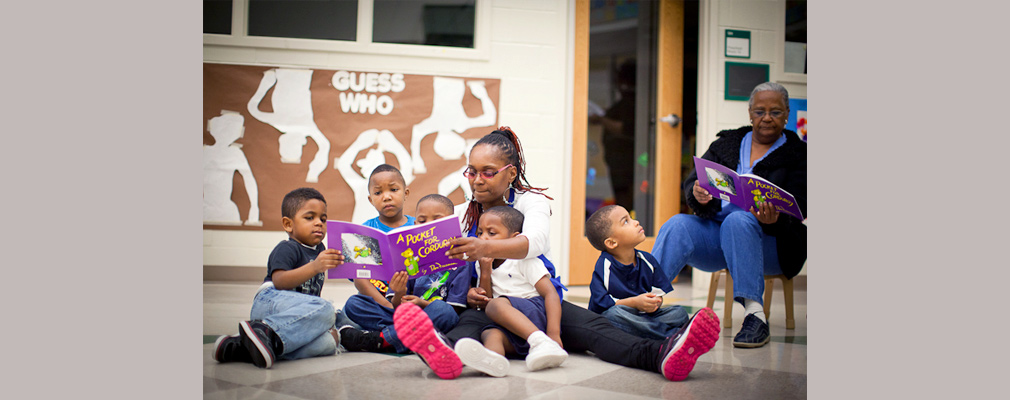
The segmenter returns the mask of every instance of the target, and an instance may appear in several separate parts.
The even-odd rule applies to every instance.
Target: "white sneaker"
[[[527,341],[530,345],[530,349],[526,357],[526,363],[529,370],[533,371],[560,366],[567,358],[568,354],[560,345],[541,331],[537,331],[530,335]]]
[[[498,377],[504,377],[509,370],[510,364],[506,357],[487,349],[479,342],[470,338],[462,338],[455,343],[454,350],[464,365],[471,367],[491,376]]]

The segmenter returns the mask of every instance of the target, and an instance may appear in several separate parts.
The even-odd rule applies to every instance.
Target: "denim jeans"
[[[673,306],[659,309],[651,313],[646,313],[629,306],[619,305],[614,305],[601,314],[616,327],[630,334],[645,338],[658,339],[664,339],[674,333],[690,319],[687,313],[681,306]]]
[[[291,360],[336,354],[337,344],[329,331],[334,325],[336,316],[333,306],[325,299],[288,290],[278,290],[273,287],[268,287],[259,291],[254,299],[250,315],[251,320],[261,320],[277,334],[284,346],[284,354],[277,355],[278,359]]]
[[[752,299],[763,305],[764,275],[782,274],[779,264],[775,238],[764,234],[758,221],[751,213],[734,206],[723,209],[714,219],[704,219],[694,215],[678,214],[669,219],[659,230],[652,252],[670,278],[677,276],[683,267],[688,264],[703,271],[714,272],[727,268],[733,280],[734,299],[742,304],[744,299]]]
[[[368,296],[360,294],[355,294],[348,298],[343,310],[346,315],[363,329],[374,331],[381,331],[385,340],[395,348],[398,353],[410,353],[409,349],[400,341],[394,328],[393,317],[394,310],[378,304],[375,300]],[[459,317],[452,306],[442,300],[435,300],[428,304],[423,310],[431,320],[435,328],[441,332],[447,332],[457,324]]]

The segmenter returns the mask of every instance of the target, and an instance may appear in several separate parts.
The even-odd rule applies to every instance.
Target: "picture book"
[[[458,218],[453,214],[427,224],[404,226],[385,233],[377,229],[347,222],[331,220],[327,222],[327,248],[341,249],[345,259],[343,264],[327,271],[327,279],[346,278],[350,279],[361,278],[383,280],[389,280],[396,272],[405,270],[413,278],[448,270],[458,266],[465,265],[465,261],[448,258],[445,254],[450,239],[462,237]]]
[[[706,189],[712,196],[735,204],[745,210],[749,210],[756,202],[770,202],[779,212],[788,214],[800,219],[804,219],[801,211],[793,196],[785,190],[758,176],[750,174],[739,175],[731,169],[720,164],[694,156],[699,185]]]

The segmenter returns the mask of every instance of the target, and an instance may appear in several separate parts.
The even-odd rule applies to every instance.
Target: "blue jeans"
[[[704,219],[694,215],[678,214],[669,219],[659,230],[652,253],[672,280],[686,264],[711,273],[727,268],[733,280],[734,299],[742,304],[744,299],[752,299],[763,305],[764,275],[782,274],[779,264],[775,238],[764,234],[758,221],[751,213],[734,206],[725,208],[713,219]]]
[[[393,317],[394,310],[378,304],[375,300],[368,296],[360,294],[355,294],[348,298],[343,311],[349,318],[363,329],[374,331],[381,331],[385,340],[394,347],[398,353],[410,353],[409,349],[400,341],[394,328]],[[451,305],[441,300],[435,300],[428,304],[423,310],[431,320],[435,328],[441,332],[448,332],[458,323],[459,317]]]
[[[619,305],[614,305],[601,314],[616,327],[630,334],[645,338],[662,340],[671,335],[688,322],[689,317],[686,311],[680,306],[673,306],[659,309],[651,313],[646,313],[629,306]]]
[[[288,290],[277,290],[271,286],[258,292],[254,299],[250,315],[251,320],[261,320],[277,334],[284,346],[284,354],[277,355],[279,359],[290,360],[336,354],[337,343],[329,332],[334,326],[336,316],[333,306],[325,299]]]

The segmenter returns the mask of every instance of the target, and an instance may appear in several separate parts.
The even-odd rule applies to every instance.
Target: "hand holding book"
[[[774,224],[778,219],[779,213],[771,203],[767,202],[758,202],[749,210],[758,220],[761,224]]]

